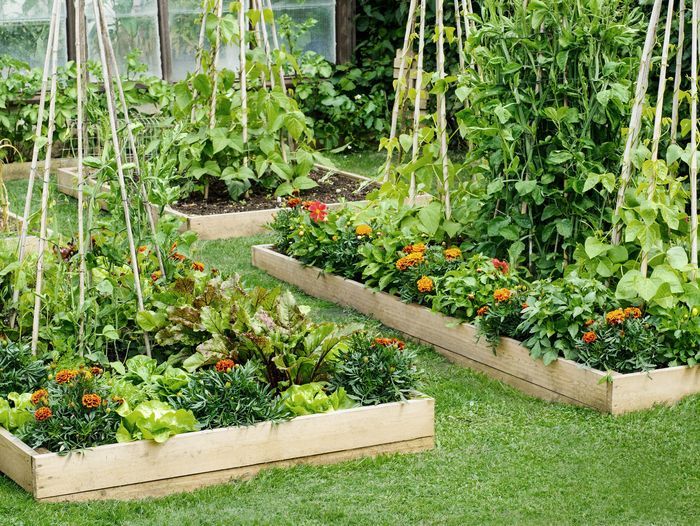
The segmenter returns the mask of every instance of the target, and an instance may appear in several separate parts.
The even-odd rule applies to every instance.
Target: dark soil
[[[243,201],[233,202],[224,183],[218,180],[211,183],[209,191],[209,199],[205,202],[201,193],[195,193],[180,202],[173,205],[174,210],[190,215],[208,215],[279,208],[287,198],[277,198],[262,188],[253,189],[251,194]],[[302,192],[300,197],[305,200],[317,200],[328,204],[342,201],[362,201],[372,189],[372,184],[361,188],[363,182],[357,179],[343,175],[335,174],[331,176],[324,172],[314,171],[310,175],[320,186]]]

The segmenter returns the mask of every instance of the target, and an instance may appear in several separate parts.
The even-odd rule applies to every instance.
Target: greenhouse
[[[0,6],[0,525],[331,524],[699,524],[692,497],[700,488],[700,471],[691,460],[700,443],[700,285],[698,239],[698,79],[700,1],[670,0],[392,0],[4,0]]]

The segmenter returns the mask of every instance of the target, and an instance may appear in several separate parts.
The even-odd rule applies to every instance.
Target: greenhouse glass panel
[[[273,8],[277,18],[286,15],[295,23],[302,24],[311,18],[316,22],[313,28],[300,37],[296,44],[299,49],[306,51],[313,51],[323,56],[331,62],[335,62],[336,56],[336,32],[335,9],[335,0],[317,0],[313,1],[295,0],[273,0]]]
[[[117,56],[121,73],[127,74],[127,55],[136,50],[140,51],[139,61],[146,64],[149,72],[157,76],[161,76],[161,55],[158,24],[158,13],[157,0],[104,0],[104,11],[110,36]],[[88,37],[89,59],[99,61],[99,50],[94,19],[94,12],[89,4],[86,9]]]
[[[33,67],[43,67],[48,40],[51,10],[51,2],[44,0],[0,0],[0,55],[8,55],[15,59],[27,62]],[[66,36],[65,7],[61,13],[59,63],[63,65],[66,61]]]

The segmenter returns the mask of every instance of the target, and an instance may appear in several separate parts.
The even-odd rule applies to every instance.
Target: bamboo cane
[[[274,90],[275,84],[275,77],[272,65],[272,57],[271,48],[268,36],[267,28],[264,16],[264,9],[261,0],[254,0],[256,7],[260,13],[260,28],[262,36],[263,46],[266,58],[266,64],[269,71],[270,85]]]
[[[671,32],[673,21],[674,0],[669,0],[666,19],[659,76],[653,133],[652,139],[651,160],[655,162],[658,158],[659,145],[661,136],[661,130],[666,82]],[[651,172],[648,183],[647,196],[650,200],[653,198],[656,180],[654,168]],[[645,278],[648,270],[648,253],[644,250],[641,261],[640,271]]]
[[[246,55],[247,45],[245,36],[246,34],[246,22],[245,18],[246,4],[246,0],[239,0],[239,27],[240,41],[239,45],[240,57],[239,73],[240,77],[241,101],[241,114],[242,136],[244,148],[246,152],[243,160],[244,166],[248,165],[247,145],[248,139],[248,116],[247,93],[247,70]]]
[[[271,29],[272,41],[275,49],[280,49],[279,43],[277,29],[275,20],[274,15],[271,21]],[[286,93],[286,86],[284,68],[280,64],[279,70],[280,84]],[[270,0],[265,0],[267,9],[274,11]]]
[[[463,72],[465,69],[465,60],[463,43],[461,18],[460,11],[459,0],[454,0],[454,6],[456,29],[458,45],[458,52],[460,72]]]
[[[212,130],[216,125],[216,115],[218,84],[219,77],[218,72],[218,62],[221,44],[221,19],[223,15],[223,0],[217,0],[216,9],[217,22],[215,32],[215,42],[213,52],[211,68],[213,82],[209,116],[209,126]]]
[[[137,256],[132,227],[129,206],[128,195],[126,187],[121,149],[118,132],[116,109],[109,64],[106,53],[106,42],[109,37],[106,27],[102,23],[100,0],[93,0],[93,6],[98,39],[98,44],[104,79],[104,86],[115,158],[117,169],[118,181],[120,189],[132,269],[134,280],[134,285],[137,298],[139,311],[143,311],[144,307]],[[147,357],[151,357],[150,341],[148,333],[144,330],[144,340]]]
[[[680,93],[680,89],[682,78],[683,48],[684,44],[685,10],[685,0],[680,0],[678,23],[679,28],[678,33],[678,42],[676,52],[676,64],[673,95],[671,123],[670,130],[670,136],[671,144],[675,144],[677,140],[677,133]]]
[[[446,98],[444,92],[437,93],[437,104],[438,132],[440,136],[440,155],[442,167],[442,179],[443,195],[445,211],[445,219],[449,220],[451,217],[451,206],[449,180],[449,167],[447,138]],[[443,17],[443,0],[436,0],[436,21],[438,34],[437,51],[437,56],[438,76],[440,80],[445,80],[445,67],[444,44],[445,35]]]
[[[391,119],[391,123],[389,140],[390,144],[395,139],[397,134],[398,120],[399,113],[403,102],[403,90],[408,86],[404,83],[404,79],[406,64],[406,58],[411,45],[411,36],[415,29],[415,21],[417,0],[411,0],[405,32],[403,44],[399,64],[399,70]],[[388,148],[386,162],[383,179],[384,182],[388,181],[391,166],[392,156],[392,149]]]
[[[619,220],[620,212],[624,203],[626,190],[631,177],[632,169],[632,153],[639,137],[643,104],[648,85],[651,62],[651,57],[656,37],[656,32],[660,16],[662,0],[655,0],[653,7],[642,54],[640,68],[638,74],[636,91],[627,139],[623,156],[620,181],[613,217],[618,220],[612,228],[611,243],[617,246],[621,239],[621,226]]]
[[[47,142],[44,163],[41,200],[41,215],[35,290],[35,297],[32,328],[32,336],[31,349],[34,356],[37,352],[40,324],[43,284],[44,258],[46,245],[50,175],[56,109],[57,87],[58,52],[60,31],[58,27],[58,20],[60,12],[60,8],[53,13],[55,20],[51,21],[56,24],[51,45],[51,86],[49,98],[49,111],[47,131]]]
[[[141,177],[140,162],[136,141],[133,132],[132,125],[124,92],[122,80],[119,74],[117,59],[110,38],[106,40],[106,53],[109,58],[110,66],[112,71],[111,75],[115,82],[127,133],[127,137],[134,165],[134,171],[135,179],[139,187],[139,191],[143,203],[146,210],[149,227],[154,244],[160,272],[163,277],[167,276],[161,250],[157,240],[157,226],[152,212],[153,208],[150,203],[144,182]],[[101,8],[100,12],[102,16],[101,22],[103,28],[108,24]]]
[[[77,137],[78,189],[77,187],[78,244],[79,266],[79,309],[80,315],[79,338],[79,353],[82,358],[84,354],[84,313],[86,278],[86,266],[84,232],[84,169],[83,165],[84,149],[84,120],[83,107],[85,95],[84,89],[85,85],[83,81],[84,74],[83,67],[83,43],[82,36],[83,32],[84,0],[75,0],[75,23],[76,45],[77,109],[77,121],[76,125]]]
[[[206,33],[206,26],[207,16],[209,12],[209,0],[202,0],[202,18],[198,40],[198,44],[196,56],[195,70],[194,73],[196,75],[200,73],[202,69],[203,56]],[[196,119],[196,106],[194,103],[191,110],[190,122],[194,123]],[[193,86],[193,100],[196,100],[197,90]]]
[[[417,75],[415,85],[415,95],[414,104],[413,127],[412,162],[413,164],[418,158],[419,149],[421,92],[422,88],[423,66],[425,39],[425,26],[426,0],[421,0],[419,32],[419,42],[417,62]],[[416,196],[416,181],[415,170],[412,170],[410,175],[409,192],[409,197],[408,201],[410,205],[414,205]]]
[[[697,233],[698,229],[697,204],[697,174],[698,170],[697,151],[697,107],[698,103],[697,82],[698,78],[697,74],[698,58],[698,11],[700,8],[700,0],[693,0],[692,17],[691,56],[691,141],[690,151],[691,153],[690,172],[691,208],[691,229],[690,227],[691,263],[693,270],[692,275],[694,280],[698,265],[698,237]]]
[[[35,131],[31,165],[29,176],[22,221],[20,227],[18,254],[18,260],[21,265],[25,256],[25,246],[28,233],[29,222],[34,186],[37,172],[40,149],[41,148],[39,139],[42,135],[46,102],[51,65],[52,51],[55,33],[58,29],[58,16],[60,0],[54,0],[52,8],[46,52],[42,76],[42,80]],[[12,299],[13,305],[16,305],[19,298],[20,290],[15,281]],[[16,318],[16,313],[13,309],[10,319],[10,327],[14,329]],[[20,275],[16,273],[16,278]]]

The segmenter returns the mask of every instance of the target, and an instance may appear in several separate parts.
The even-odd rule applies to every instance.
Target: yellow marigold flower
[[[37,422],[42,422],[49,419],[53,416],[52,410],[48,407],[44,406],[36,410],[34,417]]]
[[[48,399],[49,395],[48,391],[45,389],[39,389],[32,394],[31,399],[31,403],[34,405],[38,405],[43,402],[44,404],[48,403]]]
[[[421,263],[424,261],[424,256],[422,252],[413,252],[399,259],[396,263],[396,268],[402,271]]]
[[[55,379],[56,383],[61,384],[65,384],[70,382],[75,379],[78,375],[78,370],[61,370],[56,373]]]
[[[605,315],[606,322],[611,325],[619,325],[623,323],[626,318],[626,316],[623,309],[616,309],[609,312]]]
[[[453,261],[458,259],[462,257],[462,252],[459,248],[455,247],[452,247],[447,249],[443,252],[445,259],[449,261]]]
[[[355,232],[357,236],[367,236],[371,235],[373,230],[372,229],[369,225],[365,224],[361,224],[356,227]]]
[[[624,313],[626,318],[632,318],[637,319],[641,318],[642,314],[642,312],[639,308],[635,307],[629,307],[624,309]]]
[[[417,287],[420,293],[427,293],[432,292],[434,288],[434,284],[431,278],[426,276],[422,276],[417,282]]]
[[[511,296],[511,292],[509,289],[505,288],[495,290],[493,296],[495,301],[498,302],[504,302],[509,300]]]
[[[99,395],[92,393],[83,395],[82,400],[82,404],[85,408],[92,409],[97,408],[101,405],[102,401],[101,397]]]

